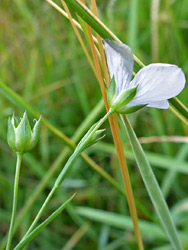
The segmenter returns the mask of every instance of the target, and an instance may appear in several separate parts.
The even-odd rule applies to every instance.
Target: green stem
[[[19,177],[20,169],[22,158],[22,154],[17,153],[17,158],[16,169],[14,185],[13,203],[12,211],[11,220],[9,231],[7,243],[6,250],[10,250],[12,238],[13,236],[13,229],[15,221],[16,216],[17,200],[18,191]]]
[[[73,164],[84,149],[87,144],[88,140],[91,139],[94,134],[107,119],[113,112],[114,111],[110,110],[109,111],[104,117],[99,120],[92,130],[86,133],[86,134],[80,142],[71,156],[57,178],[54,185],[43,204],[30,227],[24,236],[21,242],[23,241],[28,234],[30,234],[35,227],[43,212],[46,207],[51,199],[53,195],[62,182],[71,170],[73,165]]]

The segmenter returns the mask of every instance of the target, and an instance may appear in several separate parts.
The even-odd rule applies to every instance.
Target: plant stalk
[[[7,243],[6,250],[10,250],[12,238],[13,236],[13,229],[15,221],[16,216],[17,202],[18,191],[19,177],[21,164],[22,158],[22,154],[17,153],[17,159],[16,168],[14,184],[13,202],[12,211],[10,226],[9,231]]]

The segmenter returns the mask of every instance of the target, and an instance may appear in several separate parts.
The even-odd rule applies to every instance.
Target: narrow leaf
[[[133,230],[133,226],[132,221],[130,216],[128,216],[98,209],[87,207],[76,207],[76,211],[79,215],[92,221],[100,223],[105,225],[109,225],[112,228],[116,228],[122,230]],[[163,230],[160,226],[155,223],[146,221],[141,219],[139,219],[139,223],[140,227],[144,240],[156,242],[156,240],[161,240],[168,241],[168,239]],[[186,246],[188,245],[188,238],[186,233],[182,231],[179,232],[180,237]]]
[[[156,211],[163,226],[168,236],[171,243],[175,250],[182,250],[182,248],[176,229],[171,217],[168,207],[161,191],[154,174],[148,161],[141,146],[131,125],[129,121],[126,116],[122,116],[122,119],[124,123],[126,131],[128,135],[131,146],[133,150],[138,167],[145,185]]]
[[[36,228],[22,241],[13,249],[15,250],[19,250],[24,248],[38,233],[40,233],[41,230],[45,227],[54,219],[62,212],[71,201],[74,198],[75,194],[74,194],[64,203],[53,213],[42,223]]]

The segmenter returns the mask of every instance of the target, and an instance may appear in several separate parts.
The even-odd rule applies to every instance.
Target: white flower
[[[115,92],[112,103],[119,98],[120,94],[128,89],[137,87],[136,94],[134,97],[125,107],[121,108],[122,112],[127,110],[128,108],[143,105],[149,107],[153,107],[161,109],[166,109],[170,106],[167,100],[179,94],[183,89],[185,85],[186,80],[183,72],[178,66],[169,64],[158,63],[154,63],[147,66],[141,69],[136,75],[132,81],[131,80],[133,68],[134,63],[133,54],[130,48],[126,45],[118,42],[106,39],[104,40],[105,46],[105,50],[110,76],[115,79],[116,87]]]

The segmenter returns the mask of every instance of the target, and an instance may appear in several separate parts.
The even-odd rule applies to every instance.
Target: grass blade
[[[45,227],[54,219],[62,212],[71,201],[74,198],[75,194],[74,194],[54,212],[42,223],[29,234],[23,241],[14,248],[14,250],[19,250],[24,248],[22,247],[24,247],[28,244],[29,244],[30,241],[41,232],[41,230]]]
[[[131,145],[135,156],[138,167],[147,190],[152,201],[156,211],[163,226],[168,236],[171,243],[175,250],[182,250],[182,248],[176,229],[171,217],[168,207],[165,201],[162,193],[149,163],[139,142],[133,129],[132,128],[130,123],[126,116],[122,116],[125,126],[129,139]]]
[[[186,106],[182,104],[180,100],[176,97],[173,98],[169,100],[170,102],[179,112],[180,113],[187,119],[188,119],[188,111],[187,107],[184,107]]]
[[[89,223],[86,222],[86,223],[81,226],[72,236],[61,249],[62,250],[70,250],[75,249],[76,246],[79,241],[88,231],[90,227],[91,227]]]
[[[115,213],[98,209],[85,207],[76,207],[76,211],[79,215],[92,221],[93,221],[107,225],[109,225],[112,229],[112,227],[117,228],[123,230],[133,230],[133,225],[130,217],[125,215]],[[143,239],[147,241],[151,240],[155,242],[160,239],[161,240],[168,241],[168,239],[162,228],[154,223],[146,221],[140,219],[139,222],[142,234],[143,234]],[[180,230],[179,235],[185,247],[186,246],[187,248],[188,242],[188,238],[186,233]]]
[[[130,10],[128,24],[128,43],[131,47],[133,51],[136,51],[138,47],[138,19],[139,1],[137,0],[134,0],[130,1]]]

